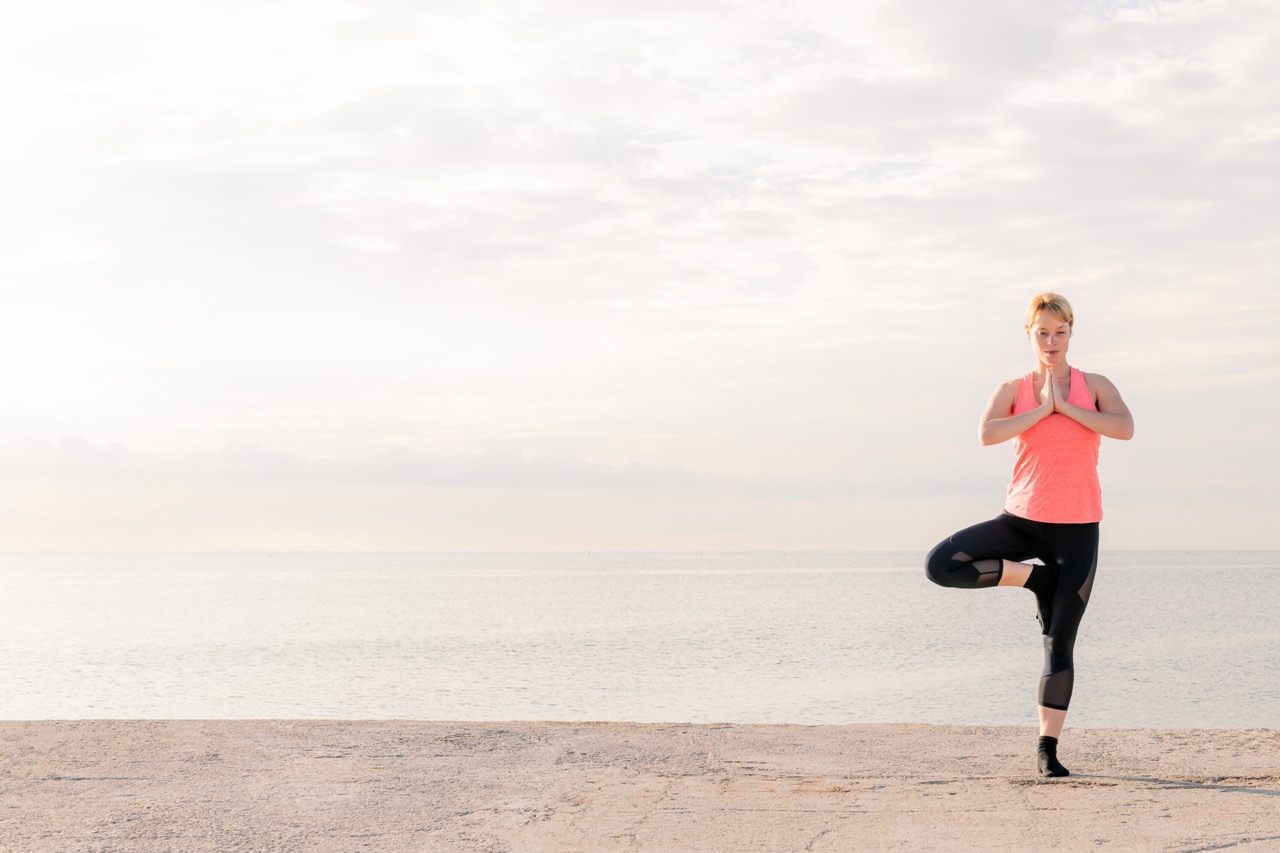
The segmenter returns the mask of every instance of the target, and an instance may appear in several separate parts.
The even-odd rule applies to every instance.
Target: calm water
[[[579,719],[824,723],[897,722],[1032,724],[1042,652],[1031,593],[1022,590],[948,591],[925,581],[915,553],[547,554],[0,555],[0,718],[256,718]],[[1275,726],[1280,702],[1280,552],[1125,552],[1104,554],[1076,650],[1076,692],[1070,722],[1082,726]]]

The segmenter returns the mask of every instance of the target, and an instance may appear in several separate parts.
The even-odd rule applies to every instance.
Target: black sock
[[[1041,774],[1047,777],[1063,777],[1069,775],[1069,771],[1058,761],[1056,754],[1057,738],[1041,736],[1038,743],[1038,767]]]
[[[1051,619],[1053,598],[1057,585],[1057,571],[1055,566],[1045,565],[1033,565],[1024,586],[1035,594],[1037,607],[1037,618],[1042,630],[1042,634],[1047,634]]]

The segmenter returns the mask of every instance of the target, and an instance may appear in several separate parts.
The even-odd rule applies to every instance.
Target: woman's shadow
[[[1280,778],[1273,776],[1241,777],[1218,777],[1207,781],[1163,779],[1154,777],[1130,776],[1114,776],[1094,774],[1073,774],[1064,780],[1045,780],[1057,783],[1075,780],[1099,780],[1100,783],[1139,782],[1163,788],[1174,788],[1217,791],[1227,793],[1241,793],[1272,797],[1280,797],[1280,788],[1265,788],[1229,783],[1234,782],[1255,782],[1280,783]]]

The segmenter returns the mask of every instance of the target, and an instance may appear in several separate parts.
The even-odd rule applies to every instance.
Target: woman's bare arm
[[[1086,374],[1086,382],[1096,396],[1097,411],[1087,410],[1066,402],[1059,393],[1056,397],[1054,410],[1065,415],[1101,435],[1121,440],[1131,439],[1134,433],[1134,423],[1132,415],[1115,386],[1105,377],[1099,374]]]
[[[980,420],[980,443],[985,446],[1001,443],[1017,436],[1053,413],[1054,409],[1052,398],[1043,401],[1039,407],[1017,415],[1010,415],[1016,401],[1020,379],[1016,379],[1002,384],[994,391]]]

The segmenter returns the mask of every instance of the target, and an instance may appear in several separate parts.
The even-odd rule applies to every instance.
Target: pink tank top
[[[1054,413],[1014,438],[1015,459],[1012,477],[1008,487],[1005,511],[1013,515],[1041,522],[1062,523],[1098,522],[1102,519],[1101,492],[1097,471],[1100,435],[1061,413]],[[1070,391],[1066,401],[1083,409],[1097,410],[1081,371],[1071,367]],[[1034,392],[1033,374],[1029,373],[1021,381],[1012,414],[1017,415],[1035,408],[1041,404]]]

